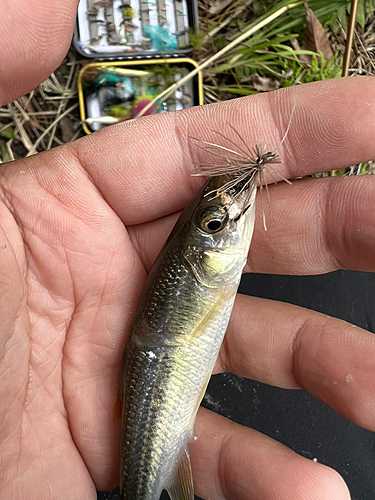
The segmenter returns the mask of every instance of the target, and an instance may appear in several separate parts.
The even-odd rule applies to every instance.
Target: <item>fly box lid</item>
[[[191,46],[190,37],[191,33],[197,29],[198,23],[197,5],[195,1],[187,0],[80,0],[78,8],[77,18],[73,40],[73,44],[78,52],[87,58],[102,59],[130,60],[135,59],[183,57],[193,50]]]

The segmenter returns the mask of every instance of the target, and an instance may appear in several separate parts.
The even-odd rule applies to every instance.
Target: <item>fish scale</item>
[[[251,197],[245,192],[228,204],[228,195],[222,193],[217,201],[205,195],[227,182],[228,176],[211,178],[182,214],[165,246],[159,255],[151,271],[132,324],[120,371],[120,393],[123,403],[120,451],[120,490],[122,500],[158,500],[163,489],[167,489],[173,500],[192,500],[193,496],[187,443],[192,439],[195,416],[216,360],[226,330],[251,238],[254,220],[255,186]],[[224,227],[211,233],[208,225],[212,220]],[[251,210],[244,211],[244,199],[252,203]]]

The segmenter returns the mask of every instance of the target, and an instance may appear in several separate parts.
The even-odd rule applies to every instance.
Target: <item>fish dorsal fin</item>
[[[194,492],[192,474],[189,453],[186,447],[182,455],[177,467],[173,475],[172,476],[170,484],[166,488],[171,500],[194,500]]]

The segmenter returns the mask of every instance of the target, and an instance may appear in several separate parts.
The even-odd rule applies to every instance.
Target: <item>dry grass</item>
[[[75,51],[71,50],[62,64],[45,82],[28,94],[0,108],[0,158],[2,162],[14,160],[31,155],[74,140],[83,134],[79,122],[77,91],[77,76],[81,65],[77,60]]]
[[[74,140],[83,135],[78,110],[77,81],[78,72],[87,61],[82,60],[72,48],[61,66],[42,84],[30,93],[5,106],[0,109],[0,162],[10,161],[31,155]],[[233,39],[241,33],[241,29],[256,18],[253,8],[254,0],[238,0],[234,2],[199,0],[201,34],[195,36],[194,44],[195,48],[194,58],[201,64],[217,51],[224,37]],[[357,24],[351,61],[350,75],[375,75],[375,17],[367,20],[364,29]],[[241,82],[236,83],[236,75],[232,72],[216,72],[214,67],[204,74],[205,103],[236,97],[235,93],[216,90],[231,85],[241,85]],[[328,33],[333,52],[339,53],[338,63],[345,51],[346,32],[341,25],[338,33],[328,27]],[[360,164],[336,173],[339,175],[375,174],[375,161],[364,165]],[[217,11],[212,12],[212,6],[218,5]]]

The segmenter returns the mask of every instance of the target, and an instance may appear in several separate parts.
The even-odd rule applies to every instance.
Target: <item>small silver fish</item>
[[[182,213],[151,271],[136,312],[121,364],[119,394],[122,401],[122,419],[120,449],[120,491],[122,500],[158,500],[163,489],[167,490],[172,500],[193,500],[194,496],[188,445],[193,436],[193,429],[196,415],[217,358],[230,316],[243,268],[246,262],[254,225],[257,178],[263,167],[262,158],[234,169],[234,161],[226,162],[220,176],[216,170]],[[229,166],[233,167],[230,173],[225,173]]]

